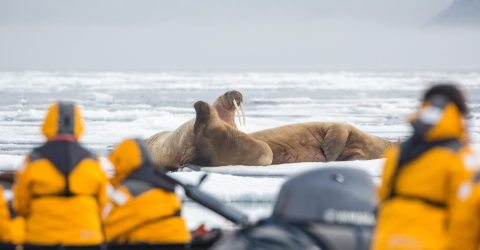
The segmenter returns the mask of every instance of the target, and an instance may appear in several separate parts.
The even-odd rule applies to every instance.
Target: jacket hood
[[[444,95],[435,95],[424,101],[418,112],[410,119],[410,122],[415,129],[414,136],[421,137],[424,141],[429,142],[453,138],[464,139],[465,135],[465,124],[463,116],[457,106]]]
[[[43,133],[47,138],[49,140],[58,135],[73,135],[77,140],[81,136],[83,129],[82,118],[79,107],[72,102],[54,102],[50,107],[48,111],[41,129]]]
[[[141,139],[128,139],[119,144],[112,152],[108,157],[114,166],[116,173],[114,177],[110,179],[111,184],[115,186],[120,183],[134,171],[142,166],[147,165],[151,165],[150,155],[148,150],[144,143]]]

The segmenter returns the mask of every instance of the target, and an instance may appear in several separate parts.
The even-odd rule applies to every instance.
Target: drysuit
[[[123,142],[110,154],[109,159],[115,166],[116,175],[110,181],[116,187],[109,192],[109,201],[102,215],[106,240],[115,243],[148,243],[152,244],[167,243],[186,243],[190,241],[190,234],[185,225],[184,221],[180,216],[181,202],[174,192],[174,186],[156,177],[157,171],[151,162],[148,150],[142,141],[131,139]]]
[[[472,157],[473,151],[464,141],[465,131],[462,113],[454,102],[445,95],[441,94],[435,94],[425,99],[418,113],[412,117],[410,122],[414,128],[414,135],[400,146],[395,146],[386,151],[385,155],[387,159],[384,168],[381,187],[379,191],[380,203],[377,218],[377,224],[372,245],[372,250],[395,249],[446,249],[448,245],[447,230],[454,210],[462,198],[464,186],[468,184],[471,173],[466,159]]]
[[[49,109],[43,125],[42,130],[47,139],[45,144],[35,149],[27,156],[23,165],[17,172],[17,181],[15,187],[14,207],[19,214],[25,218],[26,230],[25,243],[35,245],[96,245],[103,242],[100,214],[107,199],[106,194],[106,185],[108,181],[104,172],[101,168],[97,156],[80,146],[77,142],[83,128],[79,107],[70,102],[56,102]]]

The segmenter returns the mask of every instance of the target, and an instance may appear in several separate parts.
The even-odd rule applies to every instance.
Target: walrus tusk
[[[242,111],[243,117],[243,126],[246,126],[246,120],[245,111],[243,105],[243,101],[241,104],[240,102],[240,107]]]
[[[242,125],[241,121],[240,112],[237,104],[234,98],[233,102],[237,112],[240,125]]]

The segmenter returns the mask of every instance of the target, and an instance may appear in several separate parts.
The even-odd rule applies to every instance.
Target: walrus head
[[[228,124],[232,126],[236,127],[234,120],[235,116],[235,111],[237,111],[238,116],[239,120],[239,124],[242,125],[240,115],[240,111],[239,107],[241,108],[243,115],[243,126],[245,126],[246,120],[245,115],[245,111],[243,105],[243,96],[239,91],[231,90],[233,91],[228,91],[222,95],[217,98],[213,105],[213,106],[218,112],[220,118]]]
[[[211,118],[215,118],[218,116],[214,115],[213,116],[210,114],[214,113],[217,113],[215,109],[210,105],[207,103],[203,101],[198,101],[194,104],[194,108],[196,112],[196,120],[198,120],[200,122],[204,123]]]

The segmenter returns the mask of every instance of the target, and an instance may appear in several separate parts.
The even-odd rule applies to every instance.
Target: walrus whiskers
[[[246,120],[245,111],[243,105],[243,103],[244,102],[240,103],[241,111],[242,109],[243,119],[243,126],[246,126]]]
[[[240,125],[242,125],[241,120],[240,113],[237,103],[235,99],[233,99],[233,102],[237,112]]]

